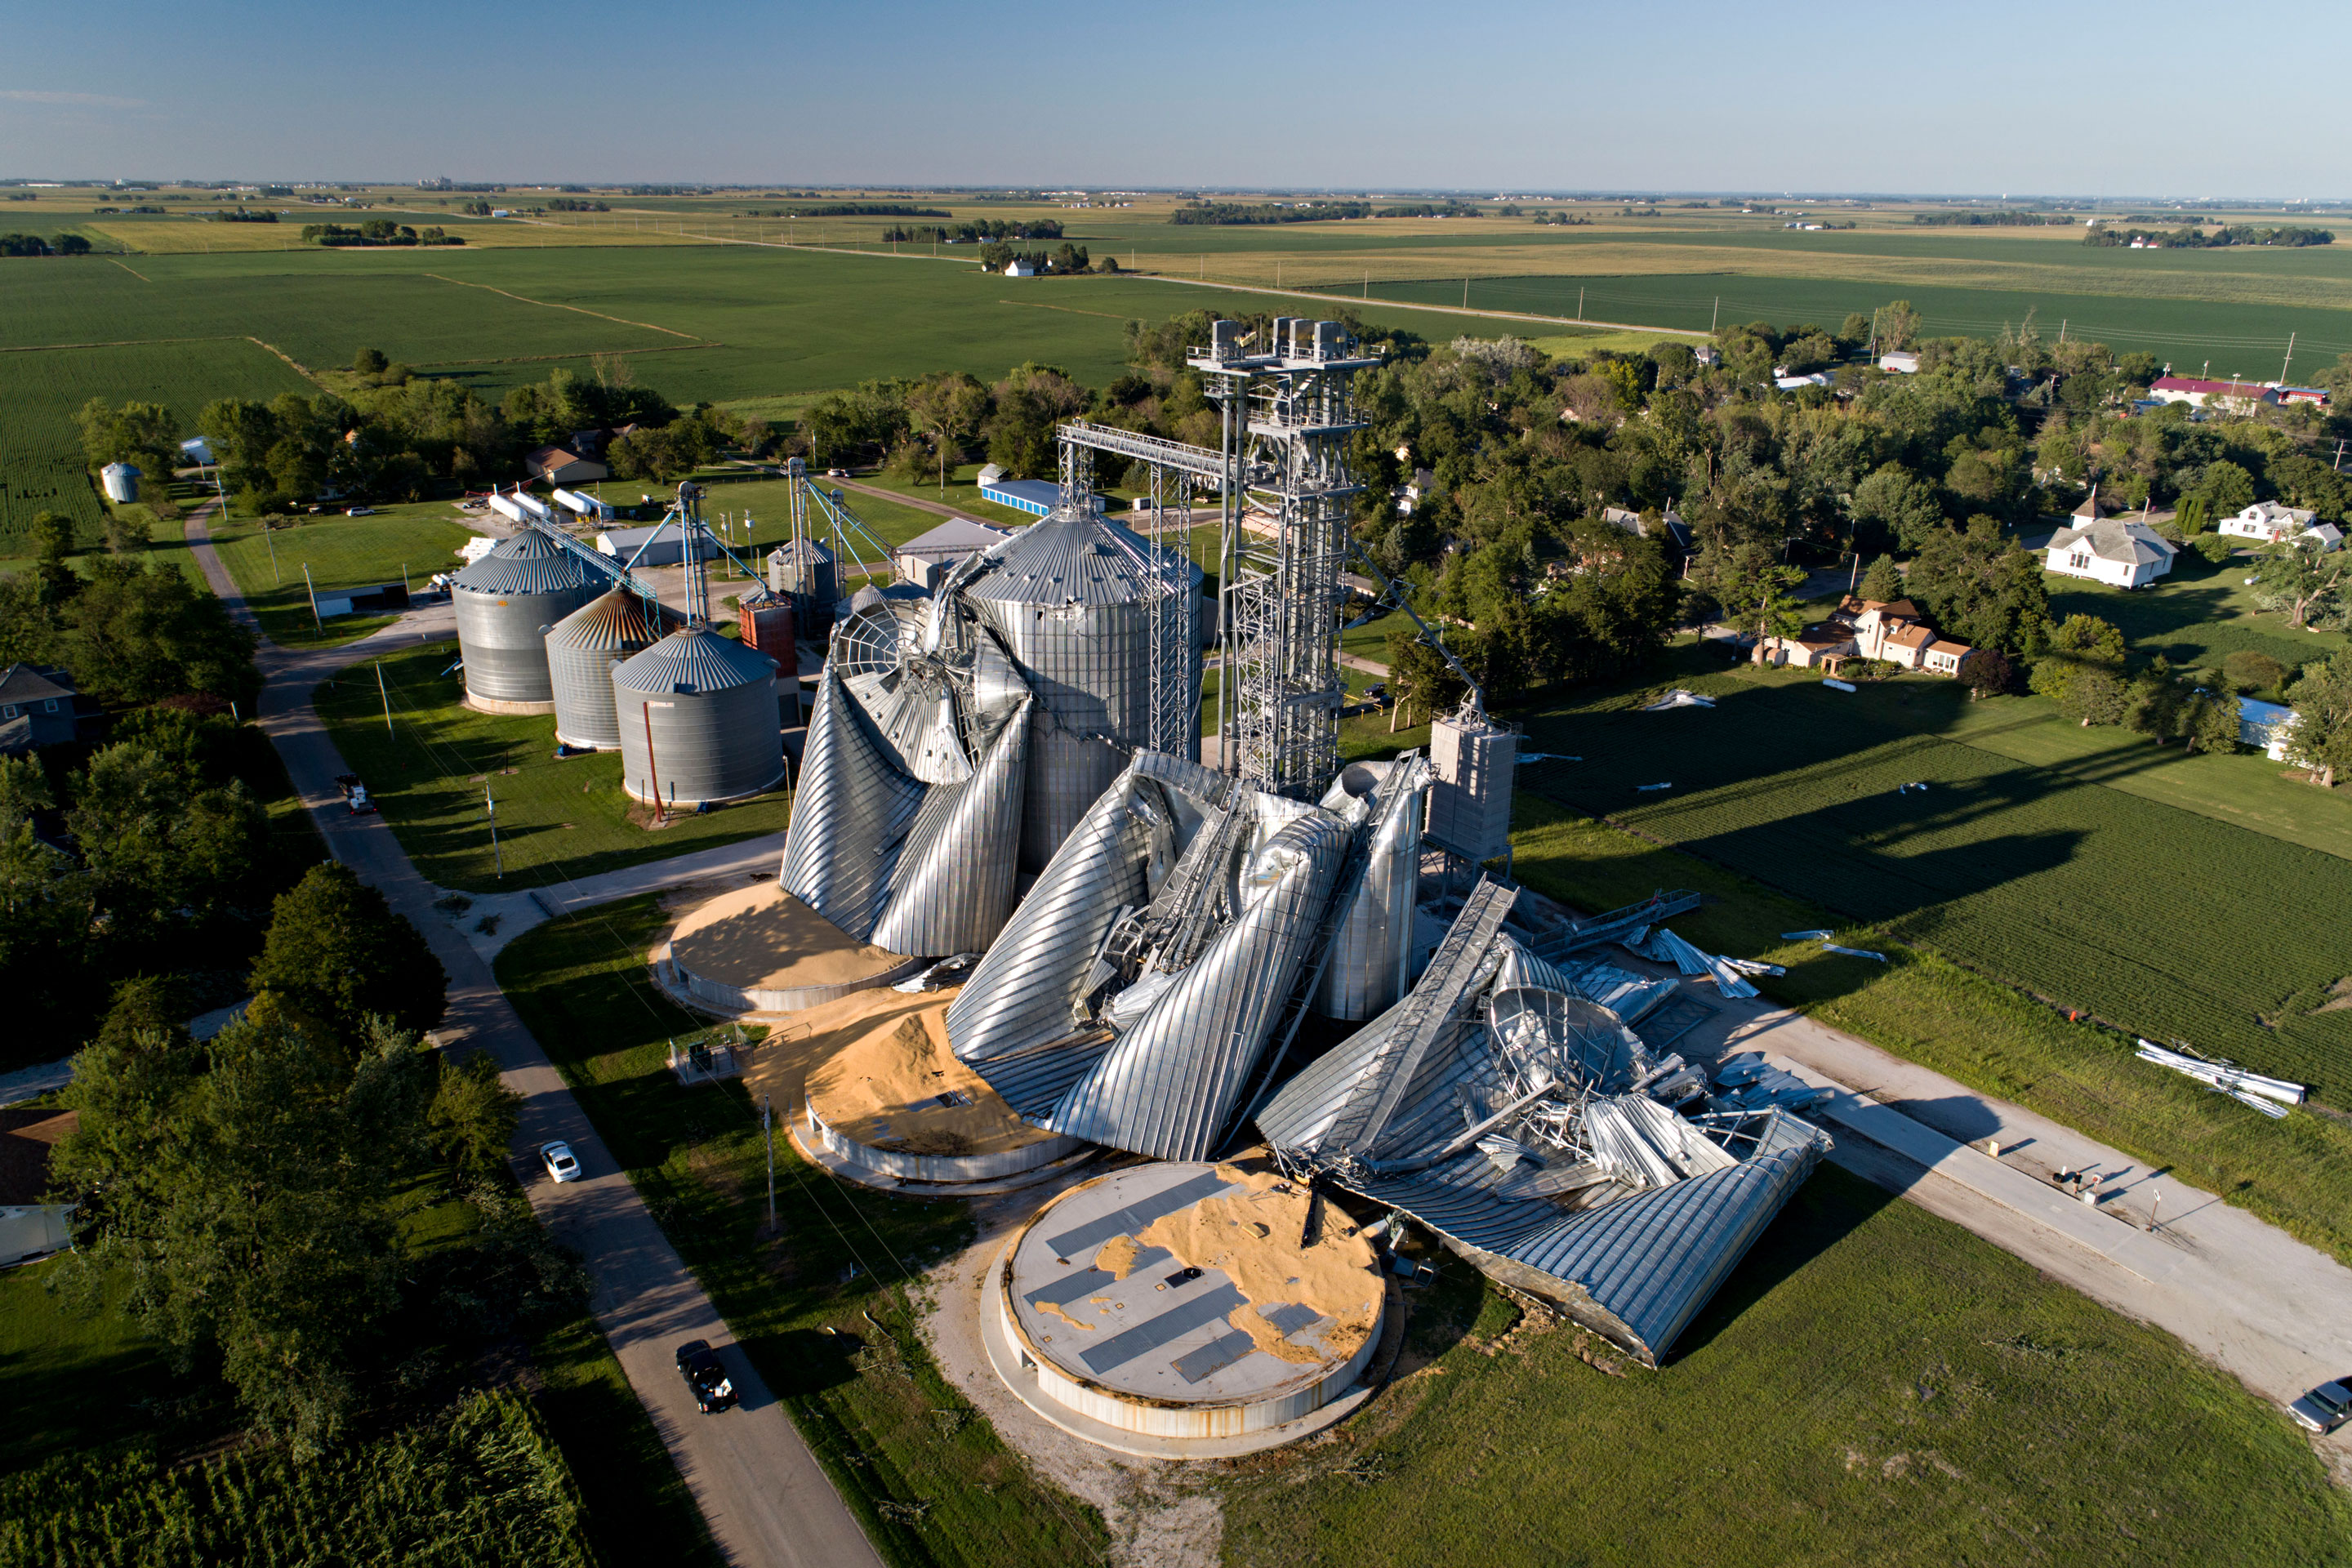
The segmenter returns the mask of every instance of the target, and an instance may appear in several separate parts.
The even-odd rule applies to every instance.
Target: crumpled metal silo
[[[1154,701],[1177,692],[1188,713],[1201,671],[1191,604],[1201,573],[1190,562],[1156,559],[1147,541],[1086,506],[1064,506],[982,555],[975,570],[961,574],[954,591],[997,638],[1039,699],[1034,709],[1021,853],[1022,869],[1038,871],[1139,748],[1154,743]],[[1197,723],[1181,722],[1159,741],[1190,757],[1198,755]],[[1154,618],[1151,601],[1172,595],[1169,612]]]
[[[1209,1155],[1240,1113],[1269,1047],[1303,1006],[1321,931],[1356,836],[1347,820],[1324,809],[1244,789],[1196,763],[1140,752],[1068,836],[999,941],[969,978],[947,1018],[951,1048],[1028,1121],[1050,1130],[1167,1160]]]
[[[625,790],[637,800],[687,807],[755,795],[777,784],[784,772],[773,659],[702,626],[676,631],[616,668],[612,674]]]
[[[558,623],[604,592],[605,582],[537,529],[525,529],[456,574],[451,594],[468,705],[494,713],[541,713],[551,711],[555,701],[544,638]]]
[[[614,668],[684,625],[684,617],[664,605],[656,613],[639,595],[615,587],[558,623],[544,638],[554,706],[556,740],[573,749],[612,751],[622,744],[613,680]]]
[[[1323,799],[1323,806],[1369,828],[1362,875],[1346,908],[1339,912],[1331,949],[1314,1007],[1319,1015],[1342,1021],[1370,1020],[1402,997],[1410,982],[1423,814],[1429,777],[1429,762],[1416,752],[1391,762],[1357,763],[1345,767]]]
[[[1028,778],[1032,694],[985,629],[932,626],[929,603],[876,596],[839,627],[810,724],[791,830],[779,872],[780,885],[850,936],[903,953],[937,957],[980,951],[996,938],[1012,910],[1022,803]]]
[[[1826,1135],[1778,1107],[1685,1116],[1662,1100],[1694,1093],[1678,1056],[1654,1062],[1636,1034],[1502,928],[1515,894],[1487,881],[1474,891],[1411,994],[1371,1023],[1298,1073],[1255,1117],[1280,1163],[1297,1177],[1327,1180],[1418,1220],[1494,1278],[1544,1299],[1655,1366],[1830,1146]]]

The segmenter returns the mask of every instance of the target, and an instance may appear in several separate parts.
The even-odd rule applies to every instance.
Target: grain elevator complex
[[[1215,450],[1076,421],[1061,427],[1059,504],[1007,537],[886,585],[865,569],[856,519],[793,467],[793,531],[740,610],[748,641],[712,625],[691,485],[668,516],[690,584],[684,615],[663,606],[634,570],[535,521],[455,579],[468,703],[496,712],[551,713],[562,746],[619,752],[626,793],[657,812],[713,807],[792,784],[792,821],[775,879],[687,911],[654,961],[669,994],[707,1013],[769,1026],[746,1072],[762,1090],[787,1053],[805,1068],[777,1106],[801,1152],[839,1177],[917,1197],[1034,1188],[1039,1202],[987,1272],[977,1310],[989,1359],[1009,1387],[1045,1419],[1097,1443],[1156,1456],[1228,1453],[1289,1440],[1346,1414],[1381,1375],[1398,1321],[1395,1249],[1410,1226],[1654,1366],[1820,1158],[1827,1140],[1765,1089],[1715,1087],[1670,1051],[1693,1004],[1599,955],[1696,902],[1685,894],[1579,922],[1518,889],[1507,875],[1516,731],[1486,716],[1477,686],[1433,724],[1428,752],[1342,763],[1344,572],[1363,571],[1408,615],[1412,606],[1350,539],[1354,374],[1373,363],[1340,323],[1282,318],[1255,335],[1222,321],[1191,357],[1222,417]],[[1117,521],[1095,505],[1096,454],[1122,458],[1142,500]],[[793,634],[824,650],[794,763],[784,743],[803,718]],[[1217,507],[1215,559],[1194,561],[1195,498]]]

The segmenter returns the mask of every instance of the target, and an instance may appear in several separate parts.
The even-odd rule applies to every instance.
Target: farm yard
[[[2059,764],[2029,763],[1973,742],[1958,719],[1965,694],[1949,684],[1905,679],[1839,694],[1801,676],[1739,671],[1684,682],[1717,699],[1717,708],[1638,712],[1642,692],[1571,702],[1528,715],[1529,748],[1582,757],[1528,765],[1522,788],[1678,847],[1902,941],[1921,943],[1966,965],[2123,1029],[2311,1082],[2337,1103],[2352,1093],[2352,1012],[2328,1006],[2329,988],[2347,973],[2342,912],[2352,906],[2352,861],[2120,786],[2135,773],[2168,769],[2178,756],[2147,743]],[[2312,837],[2341,844],[2343,803],[2312,791],[2308,815],[2323,823]],[[1991,709],[2024,709],[2040,699],[1999,699]]]
[[[357,639],[387,623],[388,617],[356,615],[317,623],[312,616],[310,594],[402,583],[420,592],[433,574],[460,568],[459,549],[475,535],[446,501],[383,508],[373,516],[354,518],[339,515],[304,517],[266,533],[255,521],[214,521],[208,525],[212,542],[268,637],[287,646],[329,646]]]
[[[674,816],[657,831],[620,790],[621,759],[615,752],[556,760],[551,716],[488,716],[461,705],[454,641],[438,641],[351,668],[320,689],[315,701],[343,758],[359,773],[419,873],[441,887],[474,893],[521,890],[688,853],[782,829],[789,818],[789,795],[782,790],[723,809]],[[483,805],[486,792],[497,801],[495,849]],[[389,736],[383,716],[388,702],[393,722]]]

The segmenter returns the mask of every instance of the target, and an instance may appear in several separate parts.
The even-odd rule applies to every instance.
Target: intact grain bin
[[[772,552],[766,559],[771,591],[787,596],[792,605],[797,636],[820,644],[829,634],[838,594],[838,573],[832,552],[820,542],[812,539],[788,543]]]
[[[545,639],[551,630],[572,613],[599,596],[604,583],[539,531],[530,529],[504,542],[452,579],[451,595],[465,674],[467,704],[484,712],[534,715],[553,711],[554,699]]]
[[[1183,586],[1161,620],[1162,646],[1155,651],[1150,601],[1167,588],[1143,538],[1091,510],[1061,507],[989,553],[989,566],[962,589],[968,604],[998,637],[1035,693],[1021,847],[1021,868],[1036,872],[1151,734],[1152,665],[1160,661],[1161,694],[1197,692],[1200,666],[1192,610],[1200,570],[1183,563]],[[1186,722],[1172,749],[1189,759],[1198,757],[1197,724]]]
[[[139,485],[143,471],[135,466],[121,462],[112,462],[104,466],[100,472],[102,489],[107,500],[119,504],[131,503],[138,500]]]
[[[548,634],[545,644],[554,703],[556,740],[562,745],[583,750],[613,751],[621,745],[612,675],[616,667],[683,625],[683,616],[662,605],[656,619],[640,595],[616,587],[565,618]]]
[[[635,799],[685,808],[753,795],[777,784],[784,771],[776,691],[776,666],[769,657],[700,626],[674,632],[614,669],[613,679],[625,790]]]

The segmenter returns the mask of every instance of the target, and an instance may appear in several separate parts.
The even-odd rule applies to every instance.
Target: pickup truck
[[[347,773],[337,777],[336,782],[342,790],[347,810],[352,816],[374,814],[378,809],[356,773]]]

